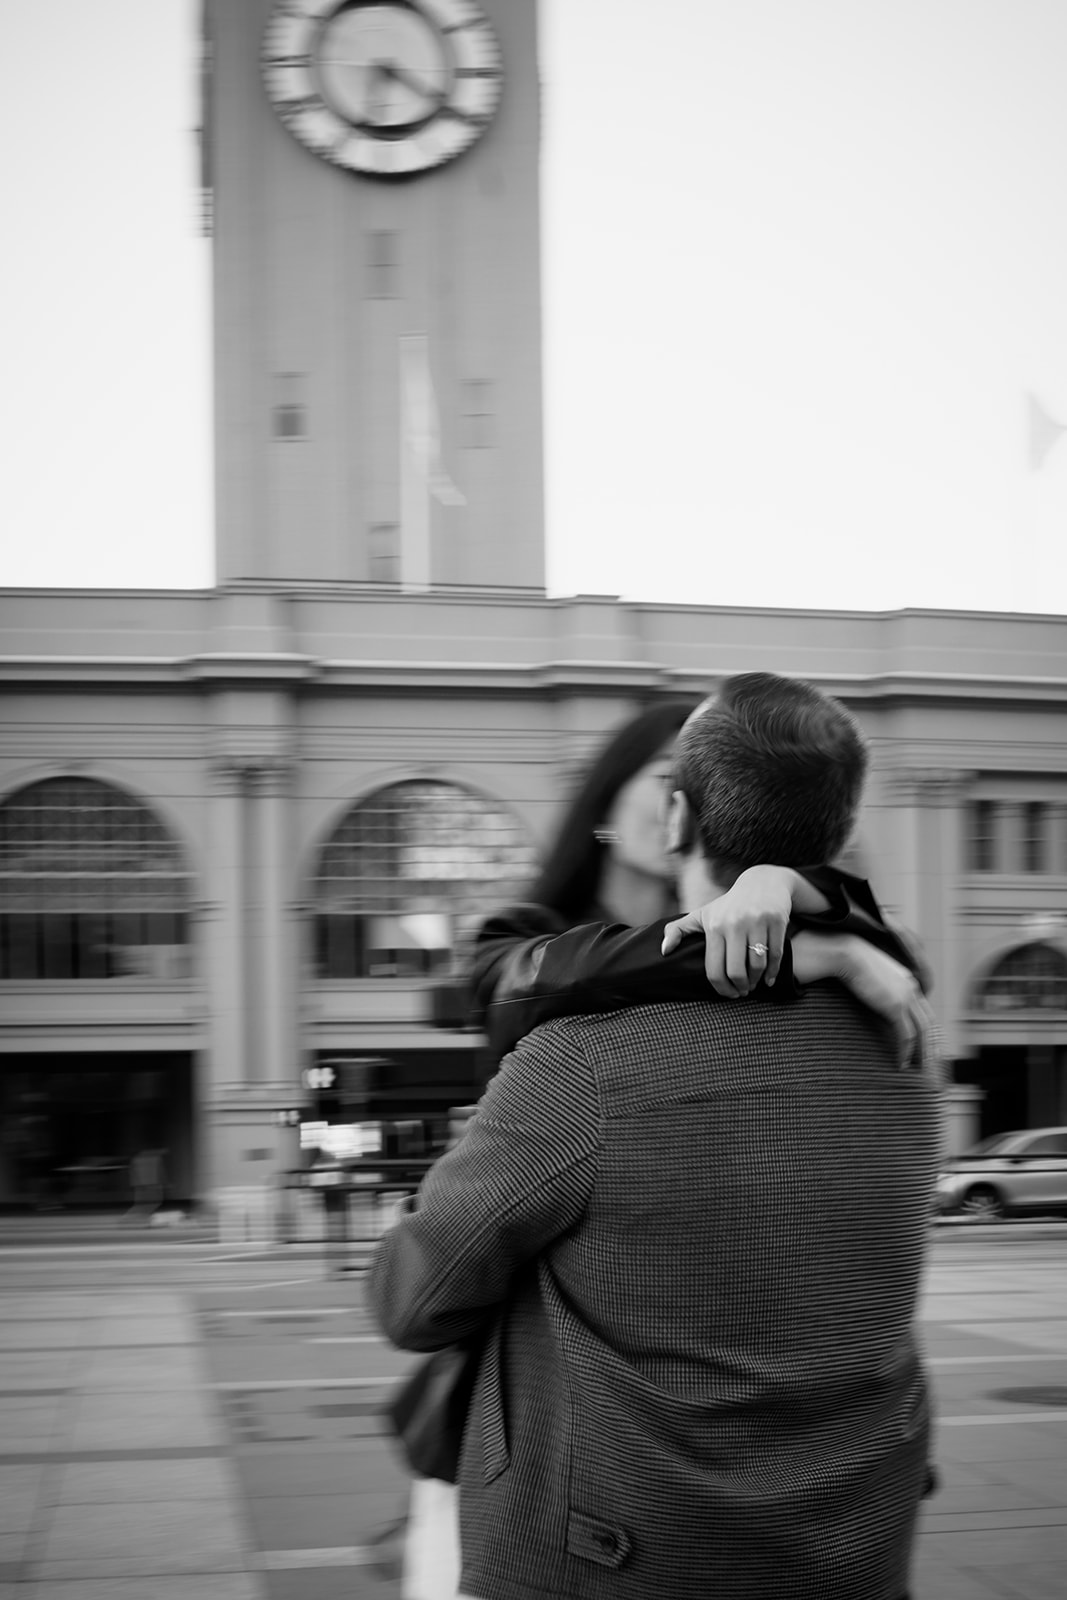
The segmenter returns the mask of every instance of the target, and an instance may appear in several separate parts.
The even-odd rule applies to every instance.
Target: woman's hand
[[[667,924],[660,953],[668,955],[686,934],[703,932],[706,942],[705,967],[709,983],[722,997],[731,998],[747,995],[763,978],[772,987],[779,970],[788,922],[798,894],[821,902],[810,907],[816,911],[826,908],[826,900],[791,869],[762,864],[743,872],[728,892],[692,912]]]
[[[886,925],[902,944],[909,957],[918,982],[923,994],[928,995],[932,992],[934,985],[933,969],[923,946],[917,935],[894,916],[883,912],[883,919]]]
[[[918,982],[907,969],[880,950],[855,935],[800,932],[792,939],[794,977],[802,985],[826,979],[838,979],[866,1006],[889,1022],[903,1062],[925,1063],[932,1053],[932,1016]]]

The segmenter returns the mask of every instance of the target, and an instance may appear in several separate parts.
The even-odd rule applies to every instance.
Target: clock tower
[[[537,7],[532,0],[205,0],[204,168],[214,247],[214,281],[218,580],[389,584],[415,591],[471,585],[542,591],[544,579],[542,462]]]

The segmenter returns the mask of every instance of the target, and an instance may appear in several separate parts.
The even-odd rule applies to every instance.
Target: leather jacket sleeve
[[[704,938],[690,935],[666,958],[659,953],[666,919],[635,929],[620,924],[590,923],[568,929],[556,914],[539,905],[515,905],[488,919],[479,931],[467,975],[472,1001],[472,1019],[484,1026],[493,1053],[499,1057],[540,1024],[560,1016],[592,1013],[655,1001],[717,1001],[722,999],[708,983],[704,969]],[[829,910],[817,916],[794,916],[789,933],[805,930],[853,933],[875,945],[923,979],[915,953],[886,923],[867,882],[830,867],[804,869],[803,875],[829,899]],[[791,1004],[798,998],[788,940],[777,982],[771,990],[761,983],[752,998],[775,1004]]]

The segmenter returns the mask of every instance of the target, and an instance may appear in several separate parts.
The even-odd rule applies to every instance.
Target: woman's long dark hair
[[[618,728],[593,763],[565,811],[530,897],[574,923],[595,912],[606,847],[594,837],[593,829],[602,824],[617,794],[675,735],[701,700],[695,698],[660,700]]]

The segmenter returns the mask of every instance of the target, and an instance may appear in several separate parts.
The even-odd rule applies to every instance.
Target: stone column
[[[247,1068],[245,940],[246,883],[245,850],[245,772],[241,765],[221,761],[214,766],[211,805],[210,846],[212,865],[209,879],[217,888],[219,897],[203,920],[203,951],[205,986],[208,994],[211,1032],[209,1083],[204,1086],[209,1094],[218,1095],[245,1085]]]
[[[245,1093],[248,1051],[245,943],[246,900],[245,773],[241,763],[221,757],[210,766],[209,832],[209,877],[218,898],[198,910],[198,959],[202,966],[207,1005],[207,1042],[195,1065],[197,1194],[203,1200],[210,1201],[220,1186],[233,1182],[236,1143],[223,1108]]]
[[[256,961],[252,985],[252,1001],[259,1015],[257,1079],[261,1086],[291,1099],[299,1088],[299,1072],[296,1009],[299,986],[296,973],[297,948],[291,907],[295,901],[289,803],[291,769],[281,761],[260,766],[256,771],[252,803],[257,814],[256,901],[258,927],[255,948]]]
[[[903,917],[923,941],[934,969],[936,983],[934,1003],[950,1060],[961,1052],[957,1006],[960,978],[961,937],[958,884],[964,869],[964,809],[973,778],[972,773],[938,769],[904,769],[890,776],[887,786],[888,803],[902,808],[908,857],[904,867]]]

